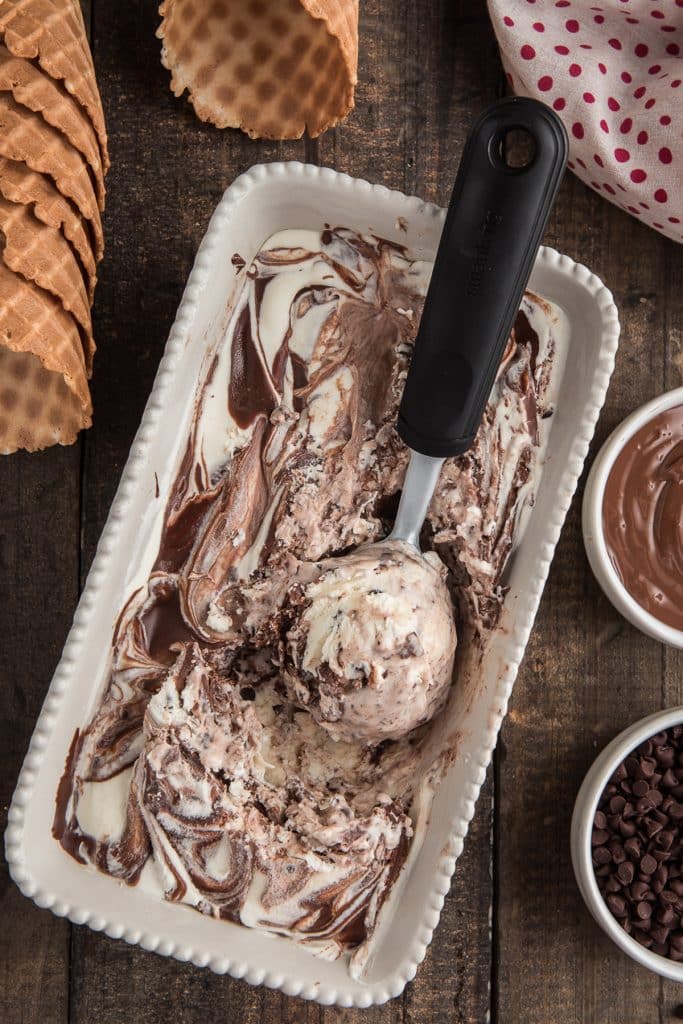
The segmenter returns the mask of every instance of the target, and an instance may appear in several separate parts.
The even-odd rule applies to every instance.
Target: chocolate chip
[[[627,916],[627,902],[622,896],[614,894],[608,894],[606,902],[615,917],[621,918]]]
[[[626,854],[622,845],[616,838],[608,844],[608,850],[610,855],[610,859],[617,865],[621,864],[626,858]],[[598,849],[602,849],[605,847],[597,848]]]
[[[669,933],[669,929],[662,925],[651,927],[650,934],[654,941],[661,944],[666,943]]]
[[[606,816],[602,811],[598,810],[595,814],[594,821],[594,827],[599,830],[605,830],[607,826],[607,820]]]
[[[640,861],[640,869],[643,874],[647,875],[651,875],[657,870],[657,860],[649,854],[645,854]]]
[[[624,848],[628,856],[639,861],[641,856],[641,844],[639,838],[634,837],[626,840],[624,844]]]
[[[640,880],[635,880],[630,888],[630,892],[631,898],[635,901],[639,901],[643,900],[650,890],[647,883]]]
[[[616,768],[598,803],[592,829],[592,857],[596,880],[610,911],[623,929],[645,947],[678,962],[683,962],[683,724],[646,740]]]
[[[624,886],[630,885],[633,881],[634,877],[634,867],[631,861],[625,861],[619,865],[617,872],[617,877]]]
[[[646,818],[643,824],[643,827],[647,837],[651,839],[664,828],[662,823],[653,818]]]
[[[659,910],[656,914],[656,920],[664,926],[671,926],[675,920],[675,913],[672,907],[668,906],[665,908]]]
[[[652,913],[652,908],[649,903],[642,901],[637,904],[636,909],[636,913],[638,917],[642,920],[650,920]]]

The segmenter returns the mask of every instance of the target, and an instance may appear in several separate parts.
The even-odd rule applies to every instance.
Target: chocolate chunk
[[[609,838],[609,833],[604,829],[597,828],[593,830],[591,841],[593,846],[599,846],[605,844]]]

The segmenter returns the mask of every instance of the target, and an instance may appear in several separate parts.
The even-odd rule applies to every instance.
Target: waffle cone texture
[[[314,137],[343,120],[353,108],[358,58],[358,0],[207,0],[202,4],[191,0],[164,0],[160,7],[162,22],[157,33],[162,42],[162,63],[171,73],[171,89],[177,97],[186,91],[198,117],[217,126],[240,128],[253,138],[296,139],[306,131]]]
[[[81,430],[91,425],[92,409],[88,380],[92,371],[95,346],[90,310],[104,245],[101,215],[105,200],[105,177],[109,164],[104,117],[85,28],[77,0],[0,0],[0,453],[39,450],[55,444],[73,444]]]

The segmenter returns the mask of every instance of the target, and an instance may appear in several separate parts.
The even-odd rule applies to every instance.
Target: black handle
[[[414,450],[433,457],[446,457],[466,452],[475,438],[567,160],[567,138],[563,125],[550,108],[532,99],[512,97],[493,104],[480,116],[467,139],[448,210],[399,411],[398,432],[405,443]],[[504,136],[518,128],[532,135],[536,150],[528,165],[518,168],[508,166],[502,156]]]

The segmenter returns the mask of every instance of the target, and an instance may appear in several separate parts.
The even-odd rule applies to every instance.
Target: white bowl
[[[41,712],[10,808],[5,848],[12,877],[27,896],[55,913],[156,952],[326,1004],[366,1007],[399,995],[426,954],[466,834],[533,623],[556,544],[579,477],[612,371],[619,333],[618,315],[609,291],[587,268],[548,248],[540,249],[529,286],[563,308],[570,327],[558,358],[570,359],[572,371],[562,377],[537,496],[510,563],[501,623],[470,684],[457,686],[449,711],[438,722],[453,758],[430,803],[425,797],[408,861],[382,910],[363,976],[352,978],[345,960],[324,961],[290,940],[209,917],[163,900],[158,893],[128,886],[72,860],[50,834],[56,791],[74,731],[90,717],[107,679],[111,637],[123,601],[148,575],[158,544],[168,494],[182,455],[194,407],[195,389],[225,331],[237,274],[229,256],[237,251],[248,264],[268,236],[291,226],[320,230],[328,222],[375,233],[405,245],[419,258],[434,258],[445,212],[420,200],[321,167],[276,163],[255,167],[234,182],[220,202],[198,254],[142,422],[133,446],[60,662]]]
[[[606,933],[626,954],[646,968],[673,981],[683,983],[683,963],[670,960],[643,947],[624,931],[609,910],[598,887],[592,864],[591,836],[594,818],[601,795],[618,765],[637,747],[652,735],[683,723],[683,707],[679,706],[655,713],[640,720],[623,731],[608,744],[593,763],[585,777],[576,799],[571,824],[571,858],[577,883],[586,904],[593,917]]]
[[[612,564],[604,538],[602,509],[606,482],[616,459],[627,441],[646,423],[657,415],[673,407],[683,404],[683,386],[661,395],[640,407],[624,420],[612,433],[599,452],[593,464],[587,481],[582,508],[582,525],[585,547],[592,570],[606,595],[619,612],[645,634],[672,647],[683,648],[683,632],[661,621],[647,611],[632,597],[619,578]]]

